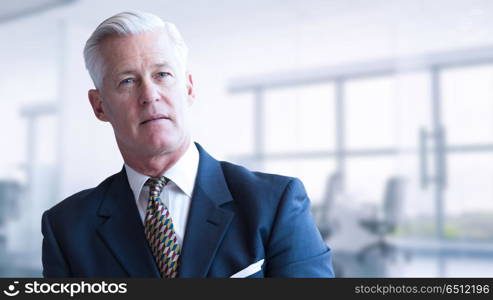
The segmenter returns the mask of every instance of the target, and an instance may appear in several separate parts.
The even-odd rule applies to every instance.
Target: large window
[[[313,202],[318,203],[324,200],[328,179],[333,173],[341,174],[344,201],[363,206],[371,205],[377,209],[384,207],[386,187],[392,178],[400,177],[404,182],[400,228],[396,233],[402,237],[438,238],[455,241],[462,240],[493,241],[493,126],[493,65],[482,63],[447,64],[446,61],[401,71],[393,69],[381,70],[377,68],[373,74],[366,69],[364,75],[330,74],[325,83],[311,84],[258,86],[254,98],[257,104],[255,115],[261,116],[257,129],[255,153],[250,156],[259,170],[298,177],[302,179]],[[354,66],[347,69],[358,70]]]
[[[388,76],[368,79],[349,80],[345,86],[344,93],[344,101],[346,114],[347,140],[347,148],[351,150],[362,149],[377,149],[395,147],[397,135],[397,107],[395,83],[395,78]]]

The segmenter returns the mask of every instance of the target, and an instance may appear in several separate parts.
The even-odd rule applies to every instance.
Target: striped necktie
[[[173,227],[172,219],[166,206],[161,202],[160,193],[169,181],[165,176],[148,179],[145,185],[149,186],[150,190],[145,219],[145,234],[148,240],[149,244],[162,278],[173,278],[177,276],[178,264],[181,248],[177,240],[176,234]]]

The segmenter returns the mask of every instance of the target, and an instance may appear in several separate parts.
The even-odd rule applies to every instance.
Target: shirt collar
[[[170,179],[176,186],[191,199],[199,164],[199,152],[192,141],[184,154],[171,168],[166,171],[163,175]],[[126,171],[128,180],[135,199],[138,201],[141,191],[145,183],[150,177],[136,171],[128,165],[125,164]]]

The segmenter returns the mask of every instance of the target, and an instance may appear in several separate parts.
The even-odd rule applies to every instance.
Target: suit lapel
[[[131,277],[160,277],[160,275],[149,247],[144,232],[144,228],[141,221],[136,204],[131,191],[124,168],[121,172],[116,175],[105,196],[99,210],[99,215],[105,219],[98,229],[98,233],[123,267]]]
[[[182,253],[180,258],[179,277],[206,277],[216,252],[234,216],[234,212],[221,207],[224,204],[233,200],[224,177],[220,164],[215,159],[208,155],[200,145],[196,144],[200,154],[199,166],[191,203],[183,245]]]

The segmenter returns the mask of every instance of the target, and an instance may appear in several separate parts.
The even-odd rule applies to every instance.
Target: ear
[[[192,74],[188,72],[186,74],[186,86],[188,98],[188,101],[189,105],[193,104],[195,100],[196,97],[195,92],[193,85],[193,81]]]
[[[103,121],[108,122],[108,120],[106,116],[103,108],[102,101],[99,90],[95,89],[92,89],[88,91],[88,97],[91,105],[93,109],[95,115],[99,120]]]

